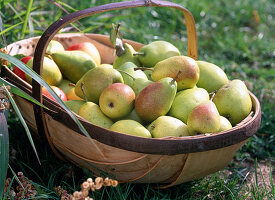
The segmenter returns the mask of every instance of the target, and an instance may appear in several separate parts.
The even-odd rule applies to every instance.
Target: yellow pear
[[[160,116],[149,125],[147,129],[148,129],[154,138],[158,138],[170,136],[180,137],[189,135],[189,131],[188,130],[187,125],[180,120],[170,116]]]
[[[209,93],[215,91],[216,91],[229,82],[229,81],[226,74],[225,73],[221,68],[214,64],[208,62],[202,61],[197,61],[198,67],[199,65],[200,73],[199,79],[197,85],[197,86],[206,89]]]
[[[194,135],[208,133],[214,133],[219,131],[220,129],[220,116],[218,111],[215,105],[212,101],[206,101],[193,108],[189,116],[187,121],[187,125],[190,135]]]
[[[230,121],[233,126],[240,122],[246,117],[248,116],[251,111],[252,107],[252,102],[249,93],[245,84],[240,80],[236,79],[231,81],[227,84],[220,88],[213,98],[213,101],[217,107],[218,110],[220,114],[221,115],[225,117]]]
[[[220,128],[218,132],[220,132],[228,130],[232,128],[232,126],[229,120],[226,118],[222,116],[220,116]]]
[[[79,113],[79,108],[85,103],[86,103],[85,101],[81,100],[67,100],[69,101],[64,101],[64,103],[69,109],[77,114]]]
[[[75,94],[75,87],[74,87],[72,88],[71,88],[67,94],[68,95],[66,95],[68,100],[85,100],[81,98]]]
[[[187,120],[190,113],[193,108],[203,102],[209,100],[209,95],[205,89],[201,88],[191,88],[193,89],[189,89],[178,92],[173,103],[169,112],[169,115],[179,119],[185,123],[187,123]]]
[[[139,49],[138,53],[138,57],[139,61],[143,64],[144,67],[153,67],[159,62],[173,56],[178,56],[180,55],[180,51],[172,44],[166,41],[155,41],[146,45]]]
[[[111,126],[110,130],[117,132],[123,133],[125,134],[137,136],[141,137],[150,138],[152,137],[149,131],[142,125],[136,121],[132,120],[120,120],[116,122]]]
[[[181,71],[183,72],[178,76],[176,80],[177,82],[177,90],[179,91],[184,89],[193,88],[197,83],[199,79],[199,68],[195,60],[190,57],[184,56],[173,56],[157,63],[155,66],[153,71],[151,75],[153,81],[157,81],[165,77],[169,77],[174,78],[176,77],[178,72]]]
[[[62,74],[59,68],[54,61],[47,57],[44,57],[43,64],[42,78],[50,85],[58,85],[61,83],[62,79]],[[31,68],[33,67],[33,58],[32,58],[27,62],[27,66]],[[32,81],[32,78],[26,74],[26,77],[29,83],[33,82]]]
[[[95,125],[100,126],[104,128],[109,129],[112,125],[113,123],[111,119],[110,119],[106,116],[104,114],[100,109],[98,105],[92,102],[86,102],[86,103],[82,105],[79,109],[79,110],[78,114],[82,117],[90,122]]]

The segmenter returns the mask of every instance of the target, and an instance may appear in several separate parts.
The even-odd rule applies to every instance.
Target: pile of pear
[[[238,124],[250,114],[252,107],[252,101],[246,86],[242,80],[229,80],[223,69],[212,63],[204,61],[197,61],[190,57],[182,55],[174,45],[165,41],[155,41],[145,45],[137,51],[128,43],[123,44],[124,52],[117,56],[112,64],[100,64],[100,55],[96,48],[78,47],[66,50],[58,41],[52,41],[47,49],[47,56],[44,60],[42,77],[51,85],[55,85],[65,92],[69,100],[64,102],[72,111],[91,123],[100,127],[124,134],[150,138],[177,137],[192,136],[202,134],[216,134],[230,129]],[[31,61],[28,66],[32,67]]]

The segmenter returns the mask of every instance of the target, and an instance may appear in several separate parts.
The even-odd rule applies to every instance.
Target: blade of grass
[[[0,111],[0,168],[1,166],[0,175],[0,199],[2,198],[4,193],[5,183],[7,173],[9,157],[9,140],[7,123],[6,118],[4,114],[4,110],[2,111]]]
[[[4,31],[4,27],[1,15],[0,16],[0,31],[3,32]],[[2,35],[3,41],[3,42],[6,48],[7,48],[7,42],[4,34]]]
[[[41,27],[41,25],[42,27],[41,22],[38,21],[33,18],[33,16],[37,16],[48,15],[52,15],[55,13],[51,11],[34,11],[30,13],[31,22],[33,22],[37,24],[37,26]]]
[[[34,28],[31,14],[30,14],[28,19],[28,23],[29,27],[30,37],[33,37],[34,35]]]
[[[21,21],[23,21],[22,17],[20,15],[14,7],[9,3],[7,4],[15,14],[20,20]]]
[[[266,182],[266,180],[264,178],[261,168],[260,169],[260,173],[264,187],[265,192],[268,193]]]
[[[63,7],[68,7],[66,8],[73,10],[71,11],[75,12],[79,10],[75,9],[71,6],[61,1],[56,0],[58,1],[56,2],[59,3],[59,4],[65,6]]]
[[[21,90],[19,88],[8,82],[2,78],[0,76],[0,84],[3,85],[1,84],[9,85],[11,87],[11,91],[12,93],[22,97],[23,98],[24,98],[44,108],[49,110],[49,108],[48,108],[29,95]]]
[[[275,191],[273,182],[272,173],[272,166],[270,161],[270,178],[271,190],[272,196],[275,197]]]
[[[45,80],[40,77],[34,70],[28,67],[23,63],[19,60],[9,55],[2,53],[0,53],[0,58],[2,58],[9,61],[9,62],[13,64],[23,71],[31,77],[47,90],[50,94],[60,105],[69,115],[72,118],[79,128],[83,133],[85,135],[89,138],[92,143],[94,143],[93,139],[91,138],[89,134],[80,122],[67,106],[66,106],[60,98],[53,90],[45,81]],[[99,152],[103,158],[105,158],[104,154],[102,152],[95,143],[98,153]]]
[[[24,188],[24,186],[23,185],[14,171],[9,164],[8,166],[12,173],[15,179],[22,188]]]
[[[22,32],[21,39],[23,39],[25,35],[26,30],[29,19],[29,14],[30,14],[33,2],[33,0],[29,0],[29,2],[25,17],[24,23],[22,28]]]
[[[20,12],[18,16],[17,15],[13,17],[13,21],[14,20],[21,17],[21,16],[25,15],[27,11],[22,11],[24,12]],[[31,12],[39,8],[40,7],[32,7],[31,10]],[[23,20],[22,19],[22,21],[23,21]]]
[[[11,181],[8,188],[7,189],[7,190],[3,199],[7,199],[8,193],[10,193],[10,190],[12,185],[15,178],[14,176],[11,180]]]
[[[16,24],[11,26],[8,28],[0,32],[0,35],[2,35],[16,27],[24,23],[25,22],[20,22]]]
[[[62,10],[67,14],[69,14],[71,13],[67,11],[61,4],[57,2],[53,2],[50,0],[50,2],[51,2]],[[74,28],[80,32],[81,30],[72,23],[71,24]],[[82,26],[83,28],[84,26],[77,20],[76,22]]]
[[[21,123],[25,129],[29,140],[34,151],[40,165],[41,165],[41,163],[35,147],[31,134],[25,121],[17,105],[12,97],[10,93],[7,89],[5,85],[3,83],[4,90],[5,88],[6,94],[7,94],[11,104],[13,107],[17,115],[18,116]]]

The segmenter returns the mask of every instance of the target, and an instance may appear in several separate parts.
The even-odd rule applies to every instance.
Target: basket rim
[[[92,138],[102,143],[122,149],[142,153],[168,155],[173,155],[187,153],[199,152],[221,148],[235,144],[244,141],[255,133],[260,126],[261,118],[261,109],[259,101],[253,93],[249,91],[253,106],[254,115],[247,118],[240,124],[228,130],[219,133],[180,137],[154,138],[145,138],[134,136],[112,131],[92,124],[78,115],[76,115],[77,117],[82,123]],[[52,110],[44,110],[44,112],[49,114],[56,120],[62,123],[72,129],[79,134],[84,135],[77,127],[73,127],[74,124],[64,109],[60,107],[58,103],[44,96],[43,99],[45,105]],[[7,68],[3,68],[2,75],[6,76],[14,84],[26,92],[31,95],[31,85],[24,81]],[[9,46],[22,43],[22,41],[39,38],[40,36],[35,37],[15,42],[9,45]],[[82,35],[78,33],[67,33],[62,35],[70,34],[77,35]],[[105,35],[97,34],[90,34],[106,37]],[[84,35],[90,35],[89,33]]]

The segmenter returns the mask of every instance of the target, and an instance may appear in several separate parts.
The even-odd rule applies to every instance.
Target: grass
[[[238,0],[233,5],[230,1],[222,0],[210,3],[206,0],[198,1],[183,0],[175,2],[180,4],[189,9],[192,13],[196,22],[199,48],[199,59],[215,63],[223,68],[230,79],[240,79],[245,81],[248,87],[260,100],[262,112],[262,122],[260,128],[236,154],[230,165],[225,169],[201,179],[186,183],[164,190],[159,190],[148,184],[137,185],[128,183],[122,184],[115,188],[107,188],[94,192],[92,198],[97,199],[229,199],[274,199],[274,174],[275,152],[274,142],[275,124],[275,50],[275,40],[273,32],[275,25],[274,16],[275,3],[271,0]],[[69,163],[62,162],[55,157],[46,144],[38,139],[34,140],[42,164],[41,167],[35,159],[35,155],[16,116],[10,111],[8,120],[10,140],[10,164],[15,172],[22,171],[26,177],[32,180],[35,188],[46,199],[60,199],[53,189],[59,185],[70,193],[80,189],[80,185],[86,178],[94,176],[88,171]],[[124,38],[131,39],[143,43],[147,43],[154,40],[165,40],[173,43],[181,50],[182,54],[186,54],[186,31],[183,17],[179,12],[172,9],[158,8],[139,8],[111,12],[82,19],[69,26],[66,30],[108,34],[112,23],[121,23]],[[3,29],[0,33],[0,37],[4,35],[8,44],[19,40],[37,35],[41,35],[46,28],[60,17],[65,15],[64,11],[49,1],[36,0],[32,1],[5,0],[0,2],[0,13],[3,23]],[[79,1],[63,1],[56,1],[65,9],[70,12],[114,1]],[[260,170],[262,166],[268,166],[270,174]],[[9,171],[8,175],[12,178],[13,174]],[[1,40],[1,48],[5,41]]]

